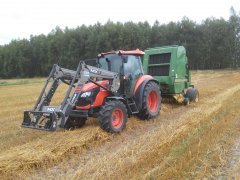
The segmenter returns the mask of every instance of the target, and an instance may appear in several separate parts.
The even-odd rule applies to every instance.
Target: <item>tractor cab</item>
[[[120,76],[120,83],[119,94],[123,95],[128,98],[133,96],[133,91],[137,80],[144,74],[141,62],[141,59],[144,54],[144,52],[137,49],[138,50],[128,51],[121,51],[123,50],[117,51],[113,51],[99,54],[98,57],[97,61],[97,65],[99,68],[118,73]]]

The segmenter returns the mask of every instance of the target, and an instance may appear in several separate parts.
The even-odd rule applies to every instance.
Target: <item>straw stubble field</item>
[[[240,144],[240,100],[240,71],[199,71],[193,72],[193,82],[198,88],[200,92],[200,102],[189,106],[178,105],[166,102],[162,105],[161,115],[150,121],[141,121],[134,117],[130,118],[127,124],[127,128],[120,134],[109,134],[100,129],[96,120],[90,119],[83,128],[72,131],[59,131],[52,133],[28,129],[22,129],[20,125],[22,120],[23,110],[31,108],[43,84],[43,79],[13,80],[0,81],[0,179],[6,179],[10,178],[49,179],[128,179],[160,179],[218,177],[239,177],[240,167],[240,154],[239,150]],[[60,90],[55,99],[55,103],[60,100],[60,96],[65,92]]]

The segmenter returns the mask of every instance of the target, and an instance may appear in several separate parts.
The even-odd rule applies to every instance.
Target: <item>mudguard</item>
[[[152,77],[153,76],[148,75],[144,75],[142,76],[138,79],[134,88],[134,99],[139,110],[142,109],[142,102],[143,92],[147,83],[151,81],[153,81],[159,85],[160,86],[159,82]]]

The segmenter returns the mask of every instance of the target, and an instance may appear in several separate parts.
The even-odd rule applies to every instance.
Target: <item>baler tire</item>
[[[120,101],[108,101],[110,102],[106,102],[101,108],[99,112],[98,121],[100,123],[100,127],[104,130],[108,132],[114,133],[118,133],[122,131],[126,126],[127,118],[128,118],[127,111],[126,107],[124,103]]]
[[[144,89],[143,93],[142,106],[142,110],[141,108],[138,114],[138,117],[143,120],[147,120],[152,118],[158,115],[159,115],[161,107],[161,95],[160,88],[158,84],[152,81],[151,81],[147,83]],[[149,95],[150,97],[152,92],[153,93],[155,98],[157,98],[154,100],[155,105],[152,106],[155,108],[152,108],[156,111],[151,111],[151,106],[150,104],[149,106]]]
[[[190,88],[192,89],[188,89],[186,92],[185,98],[186,97],[187,99],[188,97],[190,101],[193,102],[198,102],[199,100],[199,93],[197,89],[195,88]]]
[[[77,129],[75,128],[80,128],[85,125],[87,118],[83,118],[69,117],[65,125],[65,129],[70,130]]]
[[[184,105],[188,106],[190,103],[190,101],[188,97],[186,97],[183,102],[184,104]]]

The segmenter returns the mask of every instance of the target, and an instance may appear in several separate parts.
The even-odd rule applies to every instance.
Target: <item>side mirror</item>
[[[123,57],[123,62],[126,63],[128,62],[128,57],[126,56]]]

